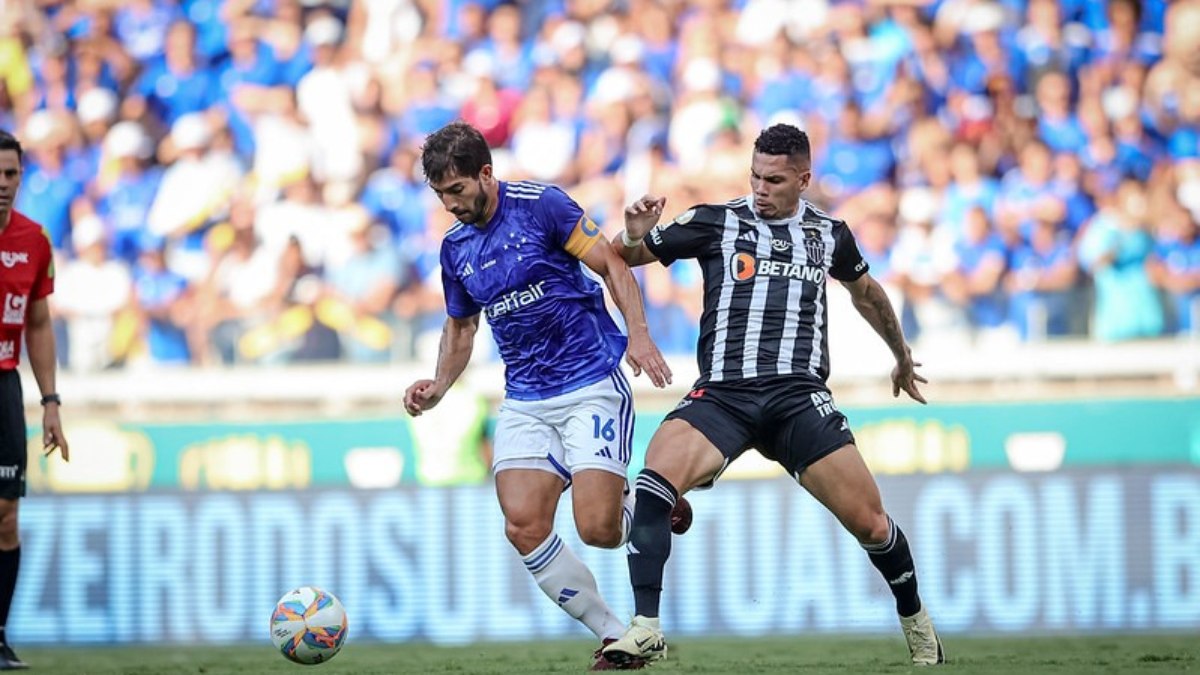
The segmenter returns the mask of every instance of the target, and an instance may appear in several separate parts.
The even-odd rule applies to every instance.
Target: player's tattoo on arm
[[[883,339],[898,361],[909,358],[903,331],[896,314],[886,293],[878,283],[867,274],[859,279],[846,285],[852,294],[855,307],[864,318]]]

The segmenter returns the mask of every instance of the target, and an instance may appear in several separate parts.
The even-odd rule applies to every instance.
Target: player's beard
[[[467,213],[457,217],[460,221],[466,224],[481,225],[484,217],[487,201],[487,195],[480,183],[479,188],[479,192],[473,201],[471,209]]]

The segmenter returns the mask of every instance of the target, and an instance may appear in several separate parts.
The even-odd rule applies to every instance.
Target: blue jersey
[[[585,216],[581,207],[557,187],[527,182],[500,183],[497,210],[484,228],[457,222],[444,237],[441,249],[441,265],[446,306],[449,316],[461,319],[482,313],[486,317],[506,368],[506,393],[511,399],[540,400],[569,392],[599,381],[618,367],[627,340],[608,312],[601,287],[584,269],[580,261],[595,244],[606,245],[597,225]]]

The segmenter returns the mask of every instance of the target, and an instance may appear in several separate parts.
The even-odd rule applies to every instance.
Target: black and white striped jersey
[[[869,270],[846,223],[826,214],[801,199],[797,215],[785,220],[763,220],[754,213],[749,195],[721,205],[698,205],[651,230],[644,242],[665,266],[678,259],[695,258],[701,266],[704,283],[704,303],[697,354],[701,377],[697,384],[749,379],[772,375],[805,374],[824,382],[829,374],[827,322],[826,276],[843,281],[855,281]]]

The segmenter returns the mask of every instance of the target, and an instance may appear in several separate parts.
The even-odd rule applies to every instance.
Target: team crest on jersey
[[[29,262],[28,253],[23,251],[19,252],[3,251],[0,254],[0,263],[7,268],[12,268],[19,264],[25,264]]]
[[[3,308],[2,323],[10,325],[23,325],[26,313],[27,297],[22,294],[7,293]]]
[[[804,244],[808,260],[813,263],[818,264],[825,259],[826,251],[826,246],[820,231],[812,229],[804,229]]]

